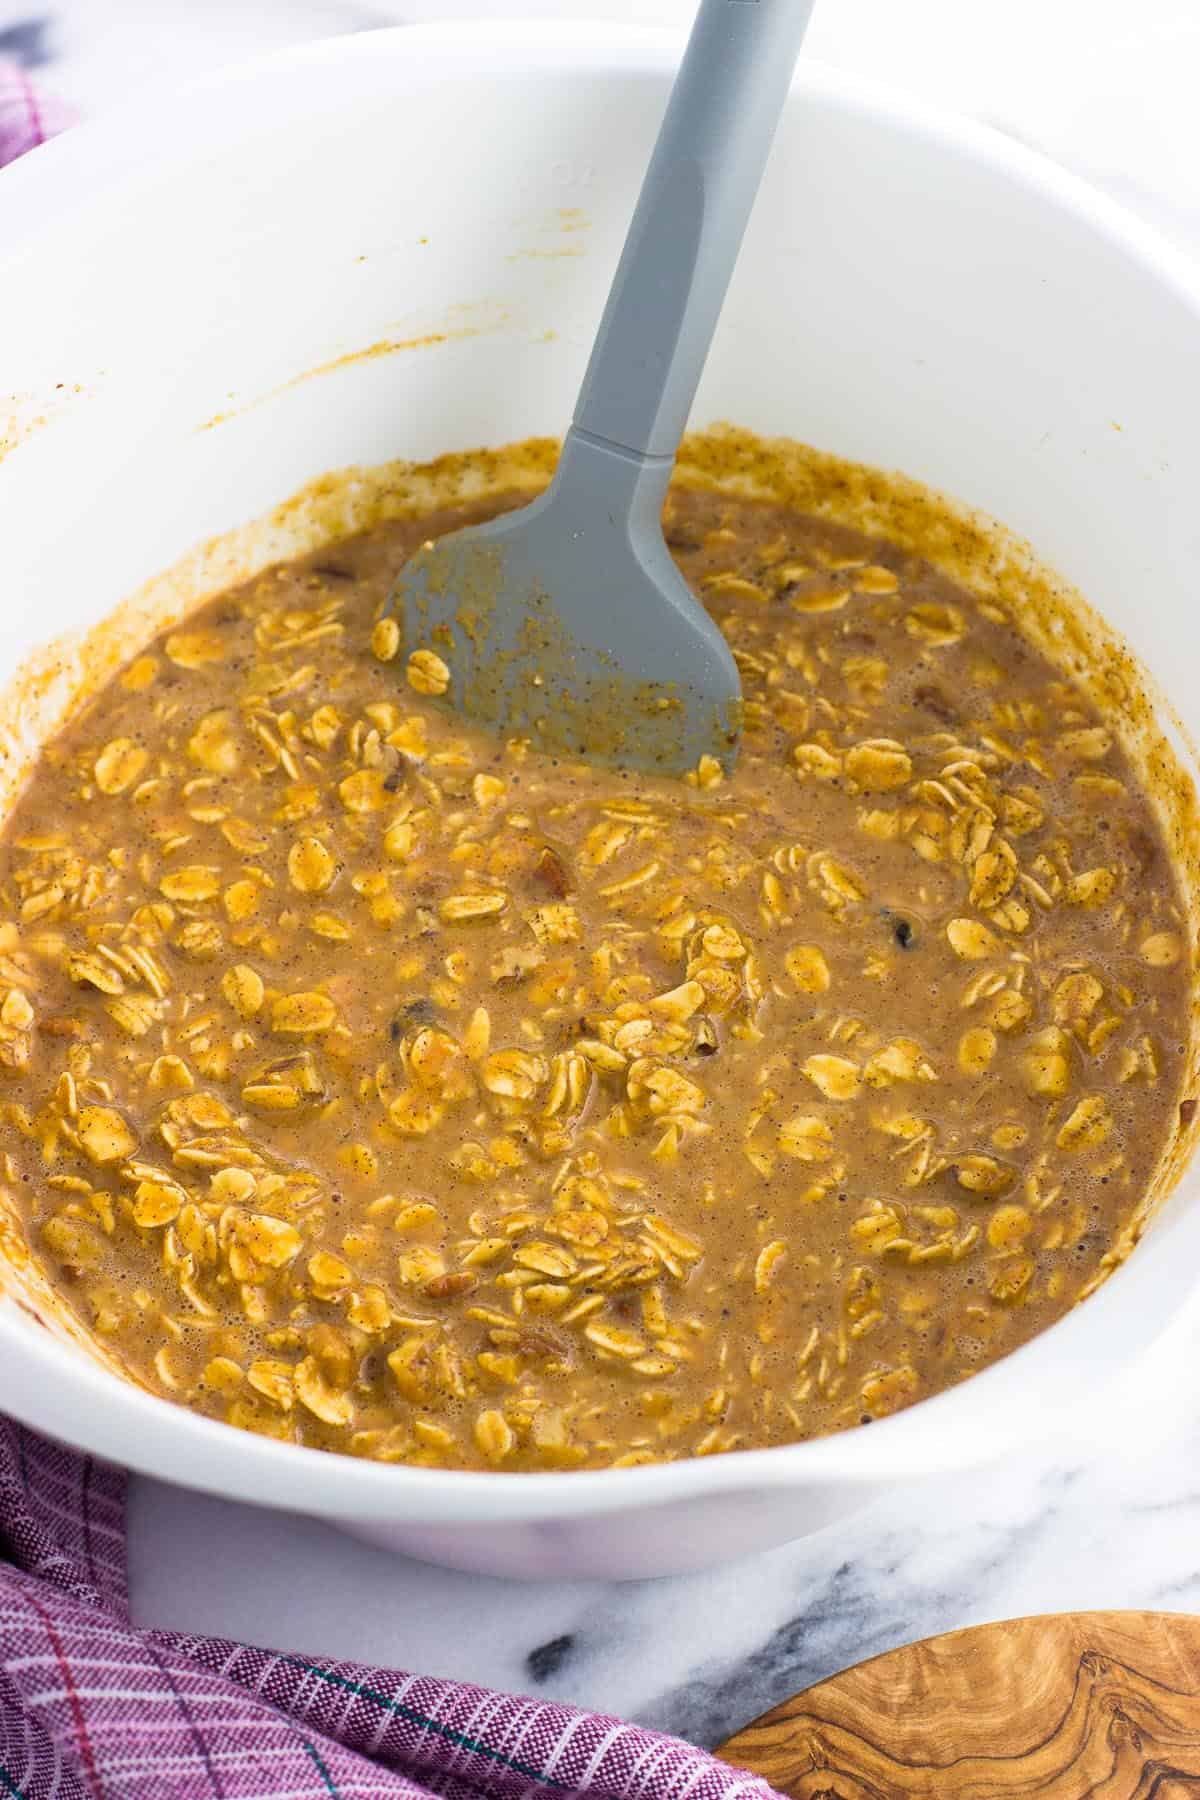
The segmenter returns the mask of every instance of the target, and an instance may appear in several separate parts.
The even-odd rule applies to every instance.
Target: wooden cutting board
[[[1200,1619],[1178,1614],[1095,1612],[1027,1618],[947,1634],[877,1657],[788,1700],[728,1741],[717,1754],[750,1769],[796,1800],[1069,1800],[1178,1800],[1200,1796]]]

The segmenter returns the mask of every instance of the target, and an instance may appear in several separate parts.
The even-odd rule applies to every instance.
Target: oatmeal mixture
[[[0,1094],[8,1175],[56,1289],[135,1379],[207,1414],[268,1435],[387,1461],[517,1470],[621,1465],[793,1441],[872,1420],[958,1381],[1054,1321],[1119,1262],[1177,1117],[1187,1031],[1188,955],[1176,884],[1151,808],[1106,724],[1002,614],[898,550],[772,504],[684,488],[668,507],[671,547],[734,645],[746,693],[744,745],[731,779],[708,760],[684,783],[573,766],[485,738],[438,704],[447,672],[433,651],[404,658],[381,606],[392,576],[422,538],[520,502],[521,494],[384,526],[223,595],[129,664],[42,756],[0,844]]]

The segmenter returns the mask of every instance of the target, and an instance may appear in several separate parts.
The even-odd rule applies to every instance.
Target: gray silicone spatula
[[[406,652],[424,651],[409,668],[415,684],[493,728],[526,736],[540,749],[601,762],[682,773],[707,753],[732,766],[740,724],[740,683],[726,641],[688,589],[667,551],[660,523],[668,479],[781,111],[813,0],[702,0],[654,150],[552,483],[536,501],[484,526],[467,528],[423,548],[403,569],[390,600]]]

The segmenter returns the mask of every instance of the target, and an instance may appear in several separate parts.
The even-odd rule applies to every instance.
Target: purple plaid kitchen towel
[[[40,144],[70,123],[73,115],[52,97],[39,94],[20,65],[12,61],[0,59],[0,167]]]
[[[605,1716],[444,1680],[298,1655],[278,1654],[223,1640],[133,1629],[126,1595],[124,1473],[49,1442],[0,1416],[0,1800],[418,1800],[435,1793],[453,1800],[519,1800],[589,1795],[598,1800],[778,1800],[768,1785],[680,1741]],[[15,159],[68,122],[63,110],[37,97],[21,69],[0,61],[0,166]]]
[[[0,1419],[0,1587],[0,1796],[39,1800],[417,1800],[434,1793],[452,1800],[501,1800],[588,1795],[598,1800],[778,1800],[767,1784],[675,1739],[605,1716],[449,1681],[300,1655],[278,1654],[223,1640],[132,1628],[126,1595],[123,1473]]]

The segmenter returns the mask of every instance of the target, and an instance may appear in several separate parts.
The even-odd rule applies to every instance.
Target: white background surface
[[[137,1480],[131,1496],[131,1574],[139,1621],[454,1675],[613,1708],[710,1742],[814,1678],[910,1638],[990,1618],[1068,1607],[1192,1607],[1200,1598],[1200,1402],[1191,1379],[1114,1419],[1116,1450],[1061,1444],[1016,1466],[901,1495],[805,1543],[705,1576],[626,1587],[580,1584],[516,1586],[427,1569],[368,1549],[310,1521],[256,1512]],[[1192,0],[835,0],[820,0],[809,43],[814,54],[972,113],[1042,149],[1091,179],[1200,254],[1200,7]],[[320,35],[431,17],[516,11],[501,1],[371,0],[0,0],[0,53],[22,52],[41,78],[88,114],[119,103],[148,84],[175,83],[223,62]],[[525,0],[519,11],[683,21],[691,9],[675,0]]]

